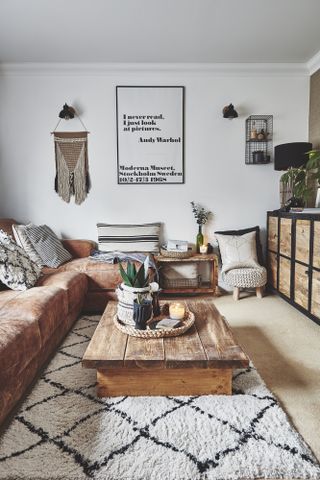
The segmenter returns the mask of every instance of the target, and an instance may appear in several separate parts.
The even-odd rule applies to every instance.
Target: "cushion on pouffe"
[[[41,273],[41,268],[36,263],[32,261],[26,253],[7,233],[0,229],[0,281],[11,289],[16,290],[27,290],[35,285]]]
[[[224,282],[228,285],[232,287],[245,288],[255,288],[264,286],[267,282],[267,272],[265,268],[260,266],[256,268],[241,268],[228,270],[227,272],[222,272],[222,278]]]
[[[264,265],[264,260],[260,238],[260,228],[259,226],[256,226],[252,227],[235,230],[232,230],[216,231],[215,234],[229,235],[234,236],[241,236],[248,233],[253,232],[257,233],[256,234],[256,245],[258,261],[260,265]]]
[[[159,253],[159,247],[160,223],[139,224],[135,225],[97,223],[98,235],[98,245],[100,251],[109,252],[113,251],[128,252],[142,252]]]
[[[256,240],[256,232],[252,232],[239,236],[216,234],[215,235],[218,242],[222,260],[222,271],[226,271],[228,269],[259,266],[257,257]]]

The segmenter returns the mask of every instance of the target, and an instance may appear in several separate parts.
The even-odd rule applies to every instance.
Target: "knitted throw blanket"
[[[69,203],[71,196],[75,196],[75,203],[79,205],[86,199],[90,186],[88,168],[87,141],[87,132],[57,132],[54,134],[55,148],[56,172],[55,185],[55,189],[58,194],[65,202]]]

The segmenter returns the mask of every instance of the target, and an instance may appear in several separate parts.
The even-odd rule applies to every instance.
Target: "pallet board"
[[[310,244],[310,234],[311,224],[310,220],[299,220],[299,218],[296,222],[296,230],[295,234],[296,240],[295,259],[306,264],[310,263],[309,262]]]

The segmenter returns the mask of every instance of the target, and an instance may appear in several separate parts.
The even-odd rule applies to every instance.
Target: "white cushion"
[[[99,250],[105,252],[117,251],[124,252],[140,252],[159,253],[159,245],[160,223],[140,224],[136,225],[114,224],[97,223],[98,233],[98,242]]]
[[[231,269],[245,267],[250,267],[258,265],[256,242],[256,232],[249,232],[249,233],[238,236],[218,234],[215,235],[218,242],[223,266],[222,269],[224,272]]]

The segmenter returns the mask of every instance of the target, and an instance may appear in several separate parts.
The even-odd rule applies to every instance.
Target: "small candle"
[[[169,307],[169,312],[170,318],[176,320],[180,320],[184,318],[185,312],[185,308],[183,304],[181,303],[171,303]]]
[[[200,248],[200,253],[202,254],[206,254],[207,252],[207,245],[201,245]]]

